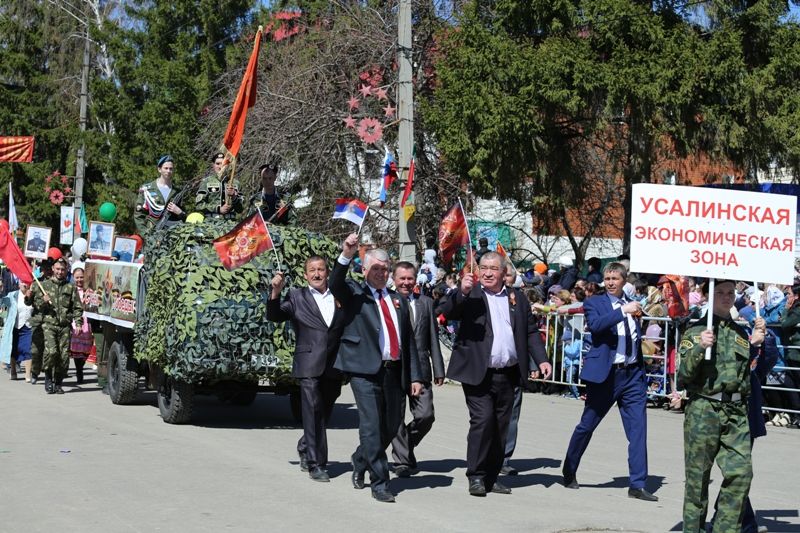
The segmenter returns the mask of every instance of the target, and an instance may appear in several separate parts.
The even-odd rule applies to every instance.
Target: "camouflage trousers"
[[[44,347],[44,338],[42,326],[34,326],[32,329],[31,356],[31,373],[32,377],[38,377],[42,370]]]
[[[711,471],[715,458],[723,477],[719,495],[718,509],[713,531],[728,532],[741,532],[744,505],[748,495],[752,476],[751,447],[746,402],[734,402],[724,403],[697,397],[686,406],[684,426],[685,490],[683,509],[683,531],[690,533],[704,533],[708,504],[708,489]]]
[[[58,382],[61,379],[66,376],[69,363],[69,352],[71,329],[69,326],[61,327],[48,324],[44,324],[42,328],[44,335],[44,348],[43,367],[46,372],[51,370],[53,378]]]

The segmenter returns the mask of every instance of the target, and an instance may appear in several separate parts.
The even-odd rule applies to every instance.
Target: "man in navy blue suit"
[[[645,485],[648,473],[647,460],[646,380],[641,349],[641,332],[638,318],[641,314],[641,304],[627,300],[623,292],[628,270],[620,263],[613,262],[606,265],[603,272],[606,294],[595,295],[584,302],[586,322],[592,335],[593,346],[584,358],[581,376],[587,387],[587,399],[581,419],[572,435],[562,469],[564,485],[569,488],[579,489],[576,474],[581,458],[587,447],[594,431],[616,401],[619,408],[625,433],[628,440],[629,488],[628,497],[649,501],[658,501],[657,497],[647,491]]]

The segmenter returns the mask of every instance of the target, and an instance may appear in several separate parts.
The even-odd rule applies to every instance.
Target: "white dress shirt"
[[[330,290],[328,289],[323,293],[311,287],[309,287],[310,292],[314,299],[318,307],[327,326],[330,327],[335,310],[335,300]]]
[[[626,352],[627,338],[625,329],[624,320],[617,323],[618,342],[616,355],[614,360],[614,364],[626,363],[627,364],[632,364],[636,362],[638,356],[637,351],[637,338],[636,324],[632,315],[623,313],[624,319],[628,321],[632,343],[631,355],[626,362]],[[608,294],[613,310],[621,309],[625,302],[620,298]]]
[[[494,293],[484,288],[483,291],[487,298],[492,326],[493,339],[489,367],[494,368],[503,368],[515,365],[517,361],[517,356],[510,316],[508,293],[505,287],[498,293]]]

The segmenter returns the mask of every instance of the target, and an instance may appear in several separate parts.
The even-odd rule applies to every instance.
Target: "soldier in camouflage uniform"
[[[681,362],[677,384],[689,394],[684,423],[685,491],[683,510],[683,531],[693,533],[705,532],[710,474],[715,458],[723,476],[714,531],[737,532],[741,530],[744,506],[752,478],[751,447],[748,419],[748,398],[751,389],[750,374],[751,351],[754,356],[765,339],[766,329],[763,319],[758,320],[749,339],[744,329],[732,320],[730,311],[735,299],[735,282],[728,280],[718,280],[714,291],[713,330],[706,330],[706,320],[685,332],[680,345]],[[706,347],[711,347],[711,360],[704,360]]]
[[[253,209],[259,209],[265,221],[278,225],[294,225],[296,221],[296,216],[291,204],[291,199],[287,192],[278,189],[275,185],[279,168],[276,162],[262,165],[259,169],[259,173],[261,178],[261,189],[252,196],[250,203]]]
[[[195,203],[196,211],[202,213],[205,217],[231,219],[237,218],[244,210],[244,203],[239,191],[239,181],[234,179],[232,185],[225,175],[224,160],[224,154],[218,152],[213,158],[213,171],[201,181],[198,187]]]
[[[76,287],[67,281],[67,263],[63,258],[57,260],[53,266],[53,276],[41,284],[45,292],[35,290],[25,298],[26,304],[33,305],[35,311],[42,315],[42,329],[44,336],[44,350],[43,365],[45,373],[45,389],[48,394],[63,394],[62,384],[68,363],[71,328],[73,324],[78,324],[82,317],[83,307]]]

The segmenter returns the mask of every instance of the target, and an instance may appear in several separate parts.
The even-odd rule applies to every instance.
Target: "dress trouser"
[[[341,380],[328,378],[324,377],[315,377],[299,378],[302,418],[304,432],[297,445],[297,452],[306,457],[310,469],[315,466],[326,467],[328,460],[328,451],[326,429],[336,400],[339,396],[341,391]]]
[[[414,450],[431,429],[435,419],[432,387],[430,383],[424,383],[421,395],[416,397],[410,395],[404,395],[403,406],[403,413],[405,413],[405,396],[407,396],[411,413],[413,418],[408,424],[401,424],[397,434],[392,443],[392,453],[395,464],[416,468],[417,462]]]
[[[521,386],[517,386],[514,390],[514,398],[506,443],[504,450],[504,465],[507,465],[514,453],[517,441],[519,420],[521,415],[521,408],[523,397],[523,390]]]
[[[623,368],[612,368],[607,379],[602,383],[587,382],[585,407],[580,421],[571,437],[563,467],[563,471],[574,475],[577,471],[583,454],[588,446],[594,431],[615,402],[618,406],[628,443],[629,486],[633,489],[644,488],[648,473],[647,460],[647,450],[646,387],[644,370],[638,364]]]
[[[388,490],[389,470],[386,449],[396,435],[399,427],[403,420],[404,408],[404,393],[401,383],[402,366],[399,361],[387,367],[383,365],[376,375],[351,374],[350,384],[354,395],[359,415],[359,445],[352,456],[352,461],[356,472],[370,471],[371,488],[373,492]]]
[[[469,479],[482,478],[487,489],[491,489],[497,478],[502,466],[514,398],[514,388],[519,382],[519,372],[518,365],[501,369],[489,369],[481,383],[477,385],[461,383],[470,417],[470,426],[467,438],[467,469],[466,474]]]

